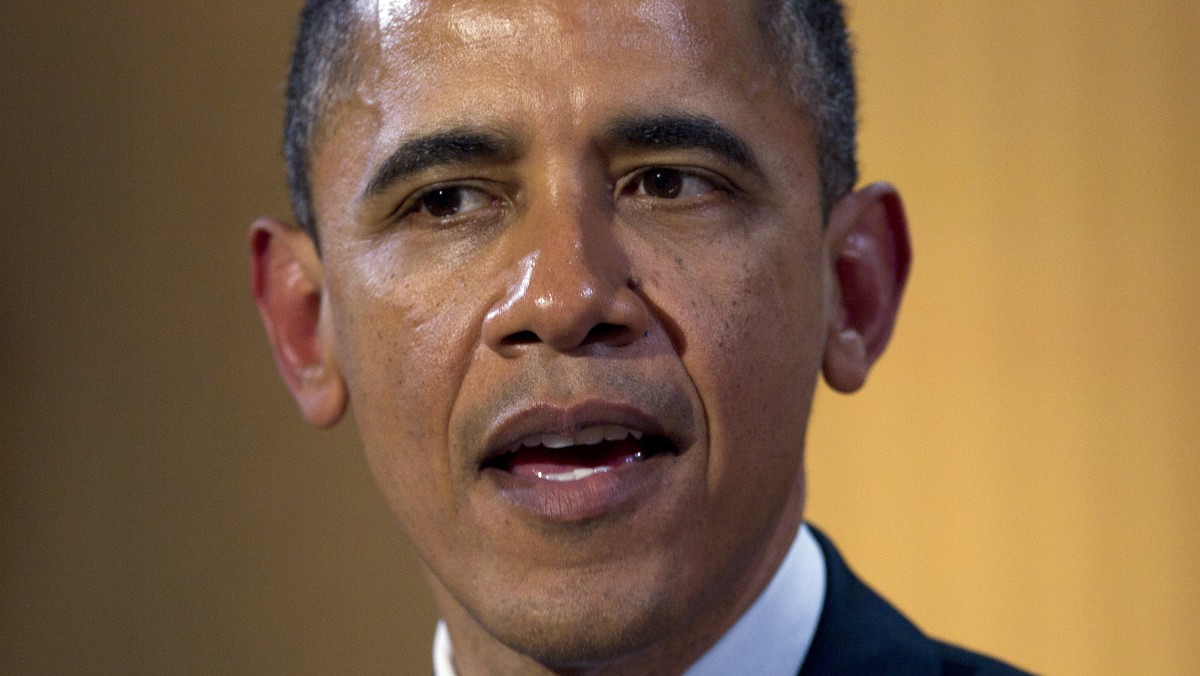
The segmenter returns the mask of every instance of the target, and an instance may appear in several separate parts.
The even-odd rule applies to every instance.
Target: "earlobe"
[[[251,286],[280,374],[309,423],[321,428],[335,425],[343,414],[347,401],[346,387],[334,354],[327,309],[324,305],[321,263],[311,239],[301,230],[272,219],[262,218],[250,227]]]
[[[831,275],[829,320],[823,367],[826,382],[835,389],[849,394],[862,386],[872,365],[885,349],[893,328],[910,266],[911,256],[906,219],[899,195],[891,185],[876,183],[849,194],[836,205],[830,216],[827,232],[828,251]]]

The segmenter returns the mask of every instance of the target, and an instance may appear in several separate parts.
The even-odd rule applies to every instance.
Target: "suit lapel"
[[[937,676],[941,671],[940,660],[934,643],[854,575],[826,536],[810,525],[825,558],[827,574],[826,591],[820,618],[812,643],[798,676],[825,676],[837,674],[851,674]]]

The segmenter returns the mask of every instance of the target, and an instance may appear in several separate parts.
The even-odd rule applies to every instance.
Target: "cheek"
[[[716,264],[675,268],[674,288],[690,290],[688,297],[674,299],[687,346],[683,359],[704,403],[710,438],[709,479],[711,492],[722,496],[752,476],[790,486],[789,470],[798,471],[809,408],[823,350],[824,330],[823,280],[820,271],[819,240],[794,228],[774,230],[786,234],[761,241],[750,239],[722,243],[720,254],[711,253],[703,259]]]
[[[375,479],[397,515],[407,522],[422,523],[422,514],[453,509],[449,501],[449,456],[445,453],[447,421],[476,340],[480,298],[465,291],[473,286],[465,274],[426,266],[419,269],[406,264],[397,247],[385,245],[367,252],[328,252],[331,272],[327,280],[331,295],[339,361],[346,380],[359,433]]]

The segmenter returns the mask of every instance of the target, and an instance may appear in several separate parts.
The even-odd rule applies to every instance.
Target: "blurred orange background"
[[[906,197],[917,258],[895,339],[864,392],[847,398],[821,390],[809,444],[810,516],[838,541],[854,568],[928,631],[1050,674],[1190,674],[1200,669],[1200,593],[1190,579],[1200,568],[1200,224],[1200,4],[1184,0],[1139,3],[1082,0],[850,2],[859,48],[863,178],[895,181]],[[435,614],[414,558],[372,487],[349,424],[329,434],[307,430],[277,378],[246,289],[245,228],[257,214],[287,212],[280,151],[282,87],[298,3],[37,3],[22,0],[0,4],[0,137],[5,158],[0,193],[0,648],[0,673],[427,673]]]

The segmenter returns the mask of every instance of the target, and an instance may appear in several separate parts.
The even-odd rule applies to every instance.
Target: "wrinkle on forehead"
[[[546,0],[488,0],[477,2],[449,1],[436,8],[439,0],[361,0],[372,8],[363,15],[373,16],[384,53],[390,55],[424,24],[440,24],[436,41],[425,40],[421,46],[425,56],[433,56],[440,51],[503,42],[515,47],[529,38],[556,35],[565,37],[571,32],[583,37],[582,41],[571,46],[589,56],[612,49],[613,32],[618,31],[621,44],[629,49],[668,44],[675,52],[697,55],[699,37],[693,14],[719,11],[702,3],[693,8],[678,0],[658,0],[553,2]],[[566,57],[569,52],[565,49],[556,56]],[[567,47],[566,41],[560,41],[560,47]]]
[[[707,46],[730,31],[757,30],[758,20],[739,21],[739,14],[750,12],[750,3],[689,2],[684,0],[456,0],[360,0],[371,6],[377,43],[371,48],[379,58],[378,68],[401,76],[390,78],[379,72],[376,80],[403,87],[405,70],[421,68],[427,73],[442,72],[448,82],[470,76],[465,64],[474,59],[485,65],[512,63],[514,86],[525,81],[515,64],[532,59],[556,64],[560,71],[573,71],[583,61],[602,61],[623,58],[620,51],[637,52],[667,48],[680,63],[688,63],[697,73],[714,72],[733,63],[754,60],[756,49],[740,50],[736,53],[713,53]],[[576,108],[582,105],[580,88],[570,86],[566,92]],[[760,43],[759,35],[746,35],[752,43]],[[746,68],[747,80],[761,80]],[[459,72],[446,70],[456,63]]]
[[[697,32],[682,4],[671,0],[642,0],[637,2],[629,14],[637,20],[633,30],[624,30],[620,39],[623,47],[633,49],[641,49],[652,46],[666,44],[673,51],[690,59],[698,55]],[[589,53],[610,47],[605,34],[610,29],[611,15],[592,14],[588,17],[594,21],[588,26]]]
[[[374,16],[384,53],[390,58],[397,48],[412,51],[411,39],[424,25],[434,28],[435,40],[424,39],[420,48],[424,55],[434,57],[438,52],[500,41],[509,42],[519,41],[533,34],[546,34],[561,29],[554,14],[541,2],[522,3],[520,15],[512,10],[511,4],[495,0],[484,2],[450,2],[449,6],[434,8],[435,0],[370,0],[375,6]]]
[[[519,19],[504,11],[500,11],[494,6],[484,5],[471,7],[463,6],[449,18],[449,29],[459,43],[468,46],[485,44],[500,41],[522,41],[533,35],[550,35],[563,32],[559,20],[543,7],[534,5]]]

